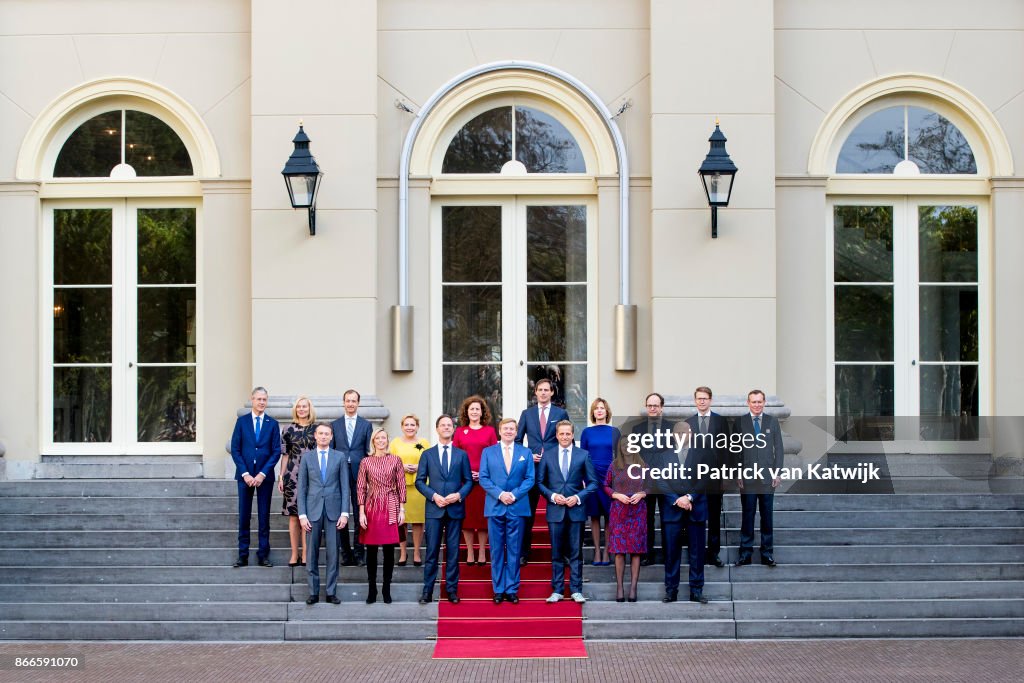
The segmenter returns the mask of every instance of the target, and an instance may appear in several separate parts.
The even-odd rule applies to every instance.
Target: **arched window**
[[[959,128],[941,114],[921,106],[899,105],[879,110],[865,117],[847,137],[840,151],[836,166],[836,173],[892,174],[899,175],[934,174],[976,174],[978,170],[974,153],[969,143]]]
[[[72,132],[60,150],[53,168],[53,178],[97,178],[104,177],[123,178],[163,176],[193,176],[193,165],[185,145],[173,129],[157,117],[144,112],[130,109],[118,109],[99,114],[85,121]]]
[[[553,116],[536,108],[519,105],[492,108],[474,117],[456,132],[448,146],[442,165],[442,173],[586,173],[586,167],[582,152],[574,137],[564,125]]]
[[[43,202],[43,304],[50,322],[44,334],[43,373],[46,384],[43,413],[46,452],[57,454],[196,454],[200,452],[197,412],[199,351],[201,346],[198,250],[202,228],[197,171],[203,164],[197,141],[176,132],[189,130],[177,113],[149,98],[100,95],[55,121],[51,131],[39,137],[49,141],[39,166],[45,183],[58,195]]]

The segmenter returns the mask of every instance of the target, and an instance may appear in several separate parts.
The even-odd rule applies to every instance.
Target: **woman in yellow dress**
[[[420,427],[419,418],[411,413],[402,417],[401,424],[402,435],[392,440],[389,449],[391,453],[399,457],[403,461],[406,478],[407,499],[405,507],[405,523],[412,526],[413,536],[413,564],[418,567],[422,565],[420,551],[423,539],[425,516],[425,499],[416,489],[414,483],[421,455],[430,445],[426,439],[416,437]],[[404,567],[407,563],[407,545],[405,524],[399,531],[400,556],[397,564]]]

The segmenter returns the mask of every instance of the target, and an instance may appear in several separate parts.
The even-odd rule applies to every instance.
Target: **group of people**
[[[613,424],[609,402],[597,397],[589,408],[590,426],[582,431],[577,447],[575,429],[566,411],[553,403],[553,383],[543,378],[534,385],[535,404],[523,410],[518,420],[504,417],[495,425],[486,401],[478,395],[463,400],[456,419],[443,414],[434,421],[435,444],[419,437],[420,419],[411,413],[400,420],[402,434],[394,439],[358,414],[360,394],[351,388],[343,394],[344,414],[332,423],[318,422],[311,400],[299,396],[292,408],[292,422],[284,429],[266,413],[267,391],[259,386],[252,391],[252,412],[237,419],[231,441],[239,498],[238,568],[248,564],[252,499],[256,495],[258,515],[258,565],[269,566],[269,514],[277,461],[281,463],[277,487],[284,497],[282,513],[290,518],[291,566],[307,566],[310,606],[320,600],[318,557],[322,534],[327,554],[326,601],[337,605],[338,564],[367,566],[368,603],[377,602],[378,549],[383,551],[382,601],[389,604],[396,548],[399,566],[408,564],[407,525],[412,526],[413,565],[425,567],[421,605],[432,601],[443,541],[445,552],[445,597],[458,604],[460,535],[465,542],[467,566],[490,564],[494,603],[519,603],[520,569],[531,561],[533,525],[541,495],[545,497],[552,557],[551,603],[564,599],[565,565],[570,569],[569,597],[583,603],[583,530],[590,518],[595,566],[615,564],[617,601],[636,601],[640,567],[654,562],[655,507],[660,507],[665,570],[665,602],[677,601],[683,545],[689,545],[689,598],[703,604],[704,564],[725,565],[720,558],[722,489],[692,475],[660,483],[636,472],[666,465],[673,457],[692,474],[699,462],[715,467],[732,463],[782,467],[782,434],[775,419],[764,414],[765,394],[757,389],[748,393],[749,414],[737,418],[734,431],[759,436],[752,447],[732,454],[721,439],[711,438],[684,449],[630,447],[644,434],[730,435],[729,421],[711,410],[712,392],[701,386],[694,393],[697,414],[678,424],[663,418],[664,397],[654,392],[645,399],[646,418],[633,422],[626,438]],[[772,493],[778,481],[761,488],[740,481],[743,512],[738,566],[751,563],[755,509],[761,508],[761,563],[775,567],[772,544]],[[631,567],[628,592],[623,585],[627,556]],[[351,541],[348,530],[350,518],[356,519]],[[600,522],[606,520],[603,550]]]

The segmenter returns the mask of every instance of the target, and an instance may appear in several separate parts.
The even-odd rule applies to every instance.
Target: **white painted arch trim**
[[[587,86],[570,74],[554,67],[530,61],[508,60],[480,65],[457,75],[438,89],[417,112],[404,140],[400,163],[399,194],[399,251],[398,286],[399,306],[407,306],[409,301],[409,261],[408,191],[410,171],[414,167],[418,173],[429,173],[430,158],[448,121],[464,107],[481,98],[520,90],[553,101],[569,114],[586,132],[597,161],[596,175],[617,170],[619,181],[619,218],[620,238],[619,261],[619,304],[628,304],[630,296],[629,243],[629,183],[628,160],[622,135],[604,102]]]
[[[157,115],[178,134],[192,158],[194,175],[198,178],[215,178],[221,176],[221,166],[214,139],[198,112],[183,98],[167,88],[145,80],[123,77],[109,77],[86,82],[62,94],[44,108],[33,122],[22,144],[17,160],[16,175],[17,179],[34,180],[50,176],[50,169],[45,169],[45,160],[55,158],[54,143],[62,143],[68,134],[67,125],[81,115],[81,111],[93,108],[108,100],[115,107],[131,106],[132,101],[142,103],[149,112]]]
[[[982,149],[974,148],[976,159],[980,153],[985,155],[986,159],[979,159],[979,170],[987,167],[989,176],[1013,176],[1013,162],[1011,148],[997,119],[979,98],[957,84],[931,75],[915,73],[906,73],[886,76],[867,82],[846,95],[826,116],[818,130],[811,147],[808,162],[808,175],[835,176],[835,161],[843,141],[847,121],[864,107],[879,99],[906,96],[917,96],[950,106],[959,116],[954,123],[963,128],[966,123],[967,129],[962,131],[970,139],[980,141]]]

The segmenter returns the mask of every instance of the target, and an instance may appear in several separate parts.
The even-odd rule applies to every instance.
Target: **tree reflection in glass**
[[[977,167],[973,151],[961,131],[950,121],[936,112],[918,106],[895,106],[873,113],[862,121],[848,136],[841,149],[836,168],[836,173],[863,173],[886,174],[893,172],[897,164],[904,160],[912,161],[923,174],[977,174]]]

